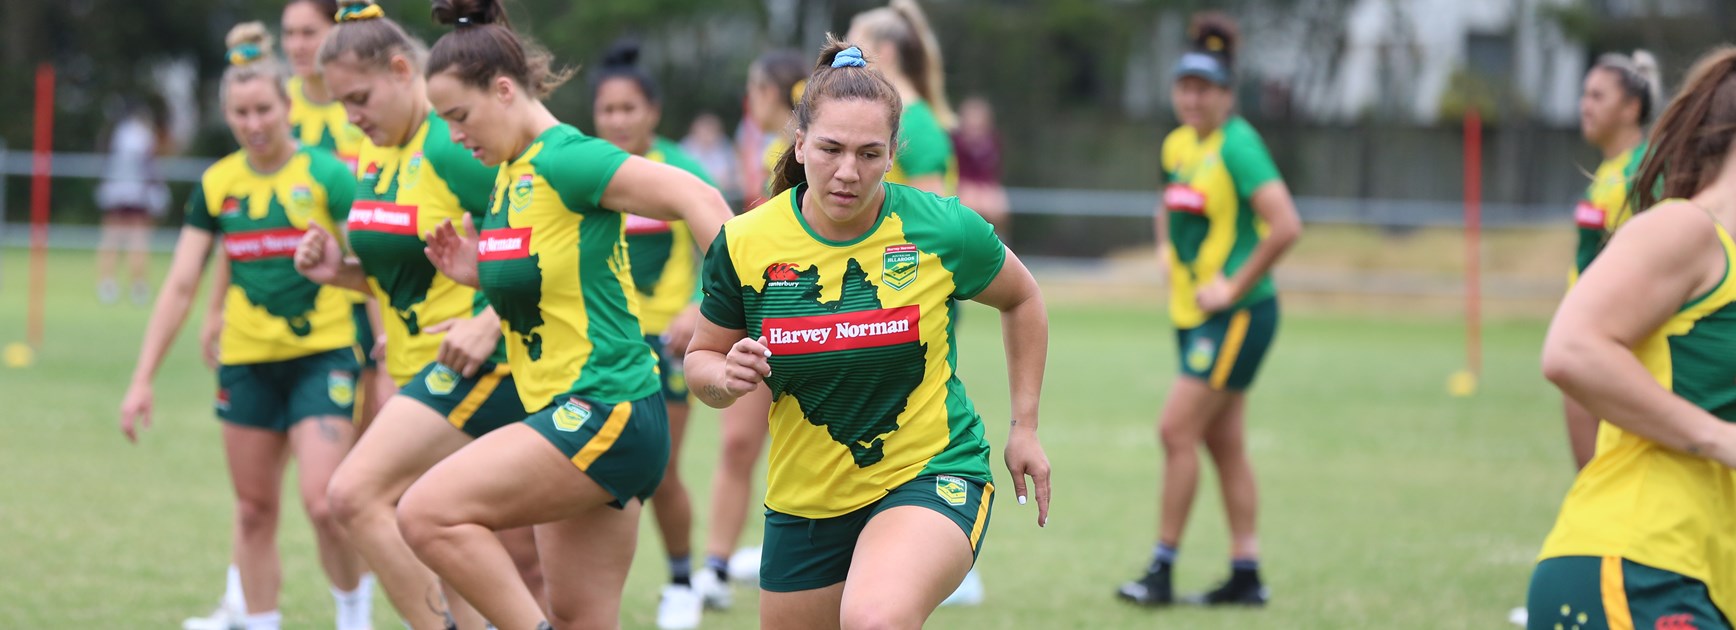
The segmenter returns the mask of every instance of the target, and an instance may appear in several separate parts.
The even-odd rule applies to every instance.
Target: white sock
[[[246,607],[240,574],[237,566],[231,563],[227,570],[226,586],[223,598],[223,607],[234,612],[242,613],[246,612]]]
[[[331,592],[336,604],[336,630],[366,630],[371,627],[371,607],[373,595],[374,578],[373,574],[363,574],[355,590],[346,592],[333,587]]]
[[[265,613],[251,614],[247,615],[244,619],[244,626],[245,630],[281,630],[282,614],[278,611],[263,612]]]

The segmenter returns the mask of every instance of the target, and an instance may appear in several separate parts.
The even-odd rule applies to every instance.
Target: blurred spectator
[[[147,280],[150,236],[154,223],[165,214],[170,195],[156,168],[156,157],[168,149],[167,135],[169,130],[166,108],[146,101],[130,101],[121,105],[106,142],[109,154],[103,179],[96,192],[96,200],[103,214],[97,261],[99,299],[105,304],[119,301],[120,291],[115,275],[119,250],[124,247],[127,253],[132,301],[138,305],[146,305],[150,298],[150,286]]]
[[[699,162],[713,182],[717,183],[726,198],[733,200],[740,199],[741,195],[737,158],[732,145],[725,133],[720,118],[713,113],[705,112],[696,117],[691,124],[689,132],[681,141],[681,147]]]
[[[959,127],[952,133],[959,171],[958,195],[962,203],[978,212],[993,225],[1004,241],[1008,238],[1011,218],[1006,192],[1001,182],[1001,142],[994,125],[992,109],[988,102],[980,97],[972,97],[962,103],[959,112]]]

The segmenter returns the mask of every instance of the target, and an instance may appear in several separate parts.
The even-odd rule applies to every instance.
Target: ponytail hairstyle
[[[372,0],[339,0],[339,8],[335,14],[338,23],[321,44],[317,58],[321,66],[347,57],[361,68],[376,72],[387,70],[394,55],[405,57],[414,69],[420,70],[427,52],[422,43],[409,35]]]
[[[1639,117],[1636,123],[1642,127],[1652,122],[1659,110],[1663,100],[1663,90],[1660,66],[1656,58],[1645,49],[1633,51],[1632,56],[1619,53],[1607,53],[1598,58],[1593,68],[1607,70],[1614,74],[1625,99],[1636,100],[1639,104]]]
[[[881,103],[886,107],[890,132],[888,150],[896,144],[903,107],[899,93],[883,74],[869,65],[863,58],[860,49],[829,34],[825,45],[822,49],[802,96],[792,112],[797,132],[807,132],[820,106],[830,100],[861,100]],[[771,176],[771,192],[774,196],[807,181],[804,166],[795,159],[796,144],[792,143],[779,158]]]
[[[431,49],[425,74],[430,77],[448,71],[467,86],[486,90],[496,76],[504,76],[518,83],[528,95],[540,100],[546,98],[575,73],[569,68],[554,70],[552,55],[539,45],[513,31],[500,0],[433,0],[433,17],[438,23],[454,27],[453,31],[442,36]]]
[[[794,110],[806,90],[811,68],[798,51],[787,49],[779,49],[763,53],[750,64],[749,73],[758,77],[773,86],[783,99],[784,107]]]
[[[221,79],[221,94],[226,101],[229,88],[234,84],[259,79],[269,80],[285,104],[290,100],[285,85],[284,70],[274,56],[272,46],[274,41],[267,27],[260,21],[251,21],[235,25],[227,35],[225,41],[228,48],[225,57],[229,64]]]
[[[891,0],[888,6],[870,10],[860,14],[853,20],[853,26],[861,26],[872,39],[893,44],[899,58],[898,71],[913,83],[921,98],[928,103],[940,125],[949,131],[956,127],[957,118],[944,89],[944,67],[939,43],[923,11],[915,0]]]
[[[1716,48],[1700,58],[1690,70],[1678,96],[1665,109],[1654,127],[1650,147],[1633,181],[1631,206],[1638,212],[1645,211],[1662,199],[1691,197],[1705,187],[1719,171],[1736,135],[1736,47],[1725,45]]]
[[[638,62],[641,50],[640,42],[630,38],[623,38],[612,45],[605,53],[597,72],[591,76],[589,84],[594,100],[598,91],[602,85],[610,80],[618,78],[630,80],[637,86],[648,103],[655,107],[661,105],[661,95],[657,81],[639,67]]]

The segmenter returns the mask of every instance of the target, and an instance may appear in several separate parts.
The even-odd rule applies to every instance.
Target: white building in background
[[[1301,118],[1342,123],[1371,115],[1428,124],[1436,121],[1456,75],[1465,70],[1506,91],[1507,104],[1549,125],[1575,125],[1580,86],[1589,58],[1584,45],[1567,38],[1553,16],[1560,9],[1591,7],[1606,18],[1693,13],[1704,8],[1705,0],[1298,0],[1284,7],[1240,15],[1244,36],[1238,64],[1244,73],[1260,77],[1267,87],[1289,94],[1289,105]],[[1169,66],[1185,47],[1186,15],[1174,14],[1162,17],[1140,47],[1163,63],[1129,66],[1123,105],[1132,113],[1149,114],[1167,107]]]

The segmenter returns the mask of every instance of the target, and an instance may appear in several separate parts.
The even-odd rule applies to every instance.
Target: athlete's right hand
[[[758,339],[743,338],[734,345],[726,356],[722,385],[732,396],[739,397],[755,390],[764,379],[770,375],[771,369],[769,365],[770,351],[765,344],[765,336]]]
[[[209,369],[216,370],[220,367],[220,341],[223,324],[221,318],[208,317],[201,329],[200,336],[200,343],[202,351],[202,358]]]
[[[462,235],[448,218],[424,236],[426,256],[441,273],[459,284],[475,288],[480,286],[477,268],[478,258],[478,236],[470,215],[466,213],[462,216],[463,230]]]
[[[147,384],[135,384],[130,387],[123,400],[121,407],[120,429],[130,442],[137,443],[138,430],[151,428],[151,413],[153,402],[153,394],[151,386]]]
[[[333,284],[343,264],[343,254],[336,240],[316,223],[310,223],[295,252],[294,262],[296,270],[309,280],[321,284]]]

